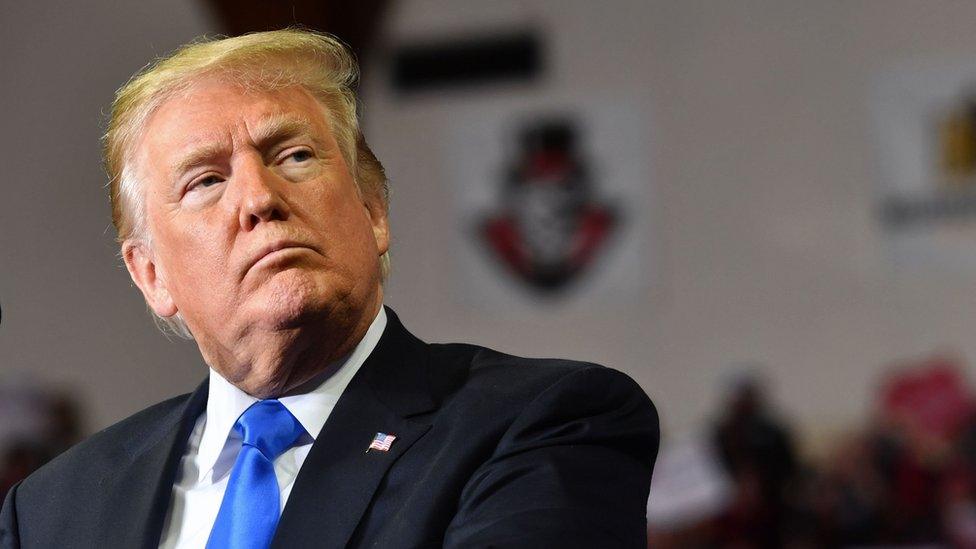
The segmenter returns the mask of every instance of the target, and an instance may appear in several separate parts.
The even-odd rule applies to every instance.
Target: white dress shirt
[[[211,368],[210,372],[207,409],[199,417],[189,437],[186,450],[182,458],[172,493],[160,540],[160,547],[167,549],[201,548],[205,546],[220,507],[230,474],[243,441],[233,427],[239,417],[250,405],[259,400],[236,388]],[[315,440],[347,385],[375,347],[388,322],[382,306],[364,337],[349,355],[322,375],[323,379],[311,382],[308,392],[278,398],[307,431],[297,442],[274,461],[274,468],[280,491],[282,510],[286,503],[296,477]]]

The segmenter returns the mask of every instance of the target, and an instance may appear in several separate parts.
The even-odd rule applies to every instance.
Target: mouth
[[[315,251],[313,248],[303,243],[292,241],[278,241],[260,247],[247,263],[244,272],[245,275],[256,267],[260,267],[263,264],[270,262],[283,255],[295,252]]]

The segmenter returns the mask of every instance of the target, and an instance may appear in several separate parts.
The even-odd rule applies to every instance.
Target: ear
[[[381,256],[389,250],[389,234],[388,215],[386,205],[380,197],[372,196],[365,196],[364,202],[372,227],[377,247]]]
[[[147,303],[158,316],[165,318],[175,315],[178,309],[166,287],[165,281],[160,277],[150,249],[144,241],[136,239],[128,239],[122,243],[122,257],[133,281],[143,294]]]

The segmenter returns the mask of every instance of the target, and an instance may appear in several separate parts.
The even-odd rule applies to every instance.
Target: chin
[[[343,301],[325,281],[308,273],[291,270],[279,274],[272,280],[267,283],[265,289],[255,299],[257,303],[255,310],[255,323],[270,329],[285,329],[298,327],[315,320],[330,316],[337,303]]]

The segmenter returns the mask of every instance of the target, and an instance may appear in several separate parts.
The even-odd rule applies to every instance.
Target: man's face
[[[128,268],[153,309],[162,317],[181,312],[209,364],[236,384],[285,383],[278,378],[291,374],[274,370],[290,358],[287,344],[307,325],[325,326],[333,337],[336,331],[366,329],[382,300],[378,259],[389,247],[384,205],[375,197],[361,197],[333,136],[325,109],[307,91],[297,86],[274,91],[246,91],[233,84],[213,79],[196,83],[186,92],[163,103],[148,120],[134,157],[135,172],[144,185],[147,221],[152,245],[128,243],[122,247]],[[269,342],[265,336],[286,338]]]

